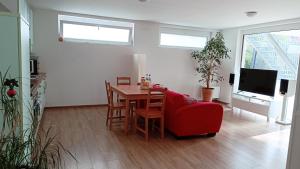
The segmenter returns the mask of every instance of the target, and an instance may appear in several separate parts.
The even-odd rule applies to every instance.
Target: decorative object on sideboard
[[[198,81],[201,82],[205,85],[202,89],[202,93],[203,101],[212,101],[212,96],[213,88],[211,88],[211,83],[217,83],[220,81],[224,80],[222,76],[220,75],[218,71],[222,63],[222,60],[230,58],[229,53],[230,51],[225,45],[223,34],[221,32],[217,32],[215,36],[209,40],[203,50],[200,51],[198,50],[192,52],[192,58],[196,60],[198,65],[197,65],[196,69],[197,73],[199,73],[201,77],[202,78]]]
[[[36,78],[32,78],[30,82],[31,84],[31,96],[35,96],[37,94],[38,90],[41,85],[42,82],[45,81],[46,81],[46,73],[40,73],[36,76],[34,77]]]
[[[39,73],[39,61],[38,56],[36,56],[33,54],[31,54],[30,59],[30,75],[33,77],[38,75]]]

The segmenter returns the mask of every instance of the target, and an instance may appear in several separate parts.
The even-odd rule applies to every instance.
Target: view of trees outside
[[[296,80],[297,76],[297,72],[299,60],[300,50],[300,30],[290,30],[292,31],[287,31],[264,33],[256,34],[244,35],[242,68],[246,68],[261,69],[278,70],[278,78],[281,79]]]

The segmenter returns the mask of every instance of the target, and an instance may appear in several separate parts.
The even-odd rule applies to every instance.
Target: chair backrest
[[[117,85],[131,85],[131,78],[129,77],[117,77]]]
[[[109,82],[105,80],[105,82],[107,97],[108,105],[111,106],[112,106],[113,102],[113,95],[112,94],[110,82]]]
[[[165,88],[149,88],[147,100],[146,111],[149,111],[150,108],[156,108],[162,112],[163,113],[164,113],[165,107],[166,93],[167,89]]]

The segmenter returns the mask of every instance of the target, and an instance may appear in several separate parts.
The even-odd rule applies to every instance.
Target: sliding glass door
[[[292,119],[291,118],[295,93],[298,68],[300,52],[300,30],[291,30],[289,31],[271,32],[255,34],[244,34],[241,67],[244,68],[255,69],[278,70],[278,76],[277,78],[278,82],[276,88],[275,99],[280,100],[282,96],[279,93],[279,85],[280,79],[285,79],[289,80],[288,101],[288,118]]]

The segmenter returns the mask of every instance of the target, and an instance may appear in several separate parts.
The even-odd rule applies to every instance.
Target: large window
[[[278,70],[278,79],[297,80],[297,71],[299,62],[300,48],[300,30],[292,30],[290,31],[285,31],[264,33],[244,35],[243,49],[242,62],[242,67],[246,68],[261,69]]]
[[[132,38],[134,25],[133,23],[105,20],[89,18],[77,17],[71,16],[59,15],[59,24],[60,28],[59,28],[61,35],[64,39],[68,41],[89,42],[97,42],[111,44],[132,44],[133,36]]]
[[[254,34],[248,34],[244,35],[243,45],[243,49],[241,67],[245,68],[254,69],[258,69],[277,70],[278,72],[276,89],[275,90],[275,99],[274,103],[270,109],[275,110],[280,112],[282,104],[280,104],[280,100],[282,101],[283,97],[279,93],[280,79],[285,79],[289,80],[287,96],[287,119],[292,119],[292,115],[294,104],[295,92],[296,88],[298,68],[300,52],[300,30],[292,30],[286,31],[273,32]]]
[[[195,36],[190,36],[173,34],[161,33],[160,41],[160,45],[163,46],[183,47],[192,48],[202,48],[206,45],[207,39],[207,37]]]

